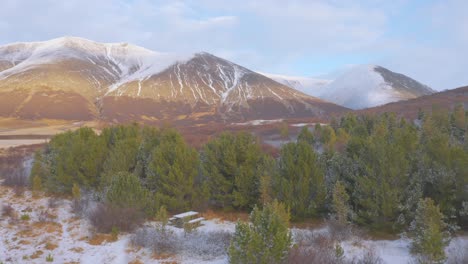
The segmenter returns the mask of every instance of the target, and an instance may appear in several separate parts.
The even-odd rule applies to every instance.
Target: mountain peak
[[[430,94],[434,92],[431,88],[405,75],[391,71],[381,66],[368,64],[356,66],[350,69],[328,85],[321,97],[325,99],[353,109],[360,109],[385,104],[391,102],[409,99]]]
[[[276,82],[239,65],[206,52],[187,54],[164,53],[151,51],[141,47],[125,43],[101,43],[77,37],[67,36],[46,41],[10,45],[0,50],[0,99],[16,96],[20,102],[21,108],[10,109],[9,115],[24,115],[22,108],[27,106],[32,112],[27,114],[43,118],[50,116],[44,114],[44,101],[49,105],[75,105],[81,112],[80,116],[93,117],[104,117],[111,120],[134,120],[139,119],[166,120],[218,118],[225,119],[273,119],[289,117],[307,117],[320,116],[325,113],[343,111],[344,108],[307,95]],[[55,111],[50,110],[56,116],[60,115]],[[21,86],[21,92],[16,88]],[[0,104],[7,103],[0,100]]]

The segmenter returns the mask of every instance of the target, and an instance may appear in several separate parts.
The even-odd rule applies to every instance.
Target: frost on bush
[[[338,242],[331,237],[329,233],[317,233],[308,231],[294,233],[295,244],[290,250],[288,257],[288,263],[296,264],[303,263],[320,263],[327,264],[344,263],[343,252],[340,252],[343,254],[338,254],[337,248]]]
[[[293,234],[294,240],[294,244],[289,252],[287,263],[295,264],[310,263],[333,264],[383,264],[383,261],[373,248],[365,250],[363,254],[359,258],[347,259],[346,256],[346,251],[341,247],[340,240],[342,237],[337,235],[332,232],[333,228],[329,226],[326,232],[307,230],[294,230]],[[354,232],[353,237],[357,237],[356,230],[347,232]],[[351,237],[347,237],[348,240]]]
[[[137,230],[134,234],[131,239],[132,244],[138,246],[148,248],[158,253],[175,254],[181,254],[192,257],[200,257],[204,259],[211,259],[227,255],[226,254],[226,250],[230,243],[231,235],[229,232],[220,231],[200,232],[193,232],[188,234],[176,233],[170,230],[165,230],[154,228],[145,227]]]
[[[122,208],[114,206],[108,204],[100,203],[102,204],[97,204],[95,208],[91,210],[87,217],[90,222],[93,226],[98,232],[109,233],[111,232],[113,228],[117,228],[122,231],[131,231],[141,225],[144,221],[144,214],[138,210],[134,208]]]
[[[10,205],[8,204],[6,204],[2,206],[1,216],[4,217],[13,217],[15,216],[15,212],[14,208]]]

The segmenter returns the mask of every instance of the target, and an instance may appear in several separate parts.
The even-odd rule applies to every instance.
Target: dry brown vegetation
[[[246,212],[230,212],[214,211],[210,209],[205,212],[202,213],[201,216],[209,220],[214,220],[227,221],[234,222],[238,220],[244,221],[248,221],[250,215]]]
[[[88,240],[88,243],[91,245],[100,245],[106,242],[110,242],[113,241],[112,235],[108,234],[96,233]]]
[[[457,103],[468,104],[468,86],[450,90],[444,91],[430,95],[420,97],[413,99],[391,103],[384,105],[357,111],[354,112],[357,114],[371,114],[373,115],[388,112],[392,112],[397,114],[397,116],[401,116],[407,118],[416,118],[420,109],[427,113],[431,112],[434,106],[443,108],[444,109],[452,109]]]

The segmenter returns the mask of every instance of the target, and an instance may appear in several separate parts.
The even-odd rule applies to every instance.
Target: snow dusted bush
[[[29,176],[24,168],[8,168],[3,170],[4,180],[3,185],[13,187],[27,187],[29,184]]]
[[[160,229],[145,227],[137,230],[134,234],[131,239],[132,244],[141,247],[149,248],[155,252],[169,254],[176,254],[178,250],[179,244],[178,237],[172,231]]]
[[[204,259],[211,259],[226,255],[231,238],[231,233],[223,231],[199,232],[195,232],[187,234],[173,232],[172,230],[149,227],[137,229],[131,239],[132,244],[138,246],[148,248],[155,252],[169,254],[181,254],[193,257],[201,257]]]
[[[58,207],[63,203],[62,199],[61,199],[57,197],[51,197],[50,199],[49,197],[48,203],[48,205],[47,203],[49,209],[54,209]]]
[[[14,208],[10,205],[8,204],[6,204],[2,206],[1,216],[4,217],[13,217],[15,216],[15,212]]]
[[[337,228],[329,225],[327,228],[319,231],[307,230],[293,230],[294,244],[289,253],[288,259],[287,263],[298,264],[302,263],[345,264],[382,264],[383,260],[378,255],[373,248],[367,249],[361,257],[350,259],[352,260],[346,259],[346,253],[343,249],[340,244],[341,241],[358,238],[361,234],[355,229],[348,228],[347,230],[341,229],[343,225],[337,225],[341,228]]]
[[[53,222],[54,218],[55,217],[51,214],[50,214],[48,210],[41,210],[37,215],[38,222],[44,222],[42,223],[49,222]]]
[[[78,198],[73,200],[71,204],[72,213],[73,213],[77,216],[81,217],[88,218],[88,216],[92,215],[93,211],[95,210],[98,203],[96,202],[91,193],[85,193]]]
[[[100,203],[88,214],[88,219],[93,226],[99,232],[107,233],[111,232],[113,228],[117,228],[122,231],[131,231],[141,225],[144,221],[144,214],[140,211],[134,208],[121,208],[102,203]]]
[[[228,247],[230,243],[232,235],[228,232],[224,231],[213,231],[209,232],[195,232],[188,234],[184,237],[180,237],[181,241],[182,250],[187,254],[193,256],[202,256],[205,258],[213,258],[225,255]]]
[[[348,263],[351,264],[383,264],[384,262],[376,252],[375,249],[371,248],[372,249],[367,249],[364,253],[361,258],[354,259]]]
[[[332,219],[327,221],[327,227],[328,233],[331,239],[338,241],[344,241],[350,239],[350,238],[362,235],[363,234],[358,234],[359,230],[353,227],[352,225],[348,224],[343,224],[336,220]]]
[[[337,250],[337,242],[333,239],[331,237],[329,233],[323,233],[308,231],[303,231],[301,232],[295,232],[294,235],[295,244],[291,249],[289,253],[288,259],[288,263],[296,264],[305,263],[321,263],[325,264],[344,263],[342,256]]]

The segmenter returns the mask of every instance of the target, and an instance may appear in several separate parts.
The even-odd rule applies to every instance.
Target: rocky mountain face
[[[43,118],[83,120],[98,119],[117,122],[134,120],[153,121],[170,121],[187,120],[198,122],[299,117],[319,117],[347,109],[305,94],[241,66],[207,53],[183,54],[159,53],[125,43],[99,43],[79,38],[65,37],[44,42],[18,43],[0,46],[0,116],[35,119]]]

